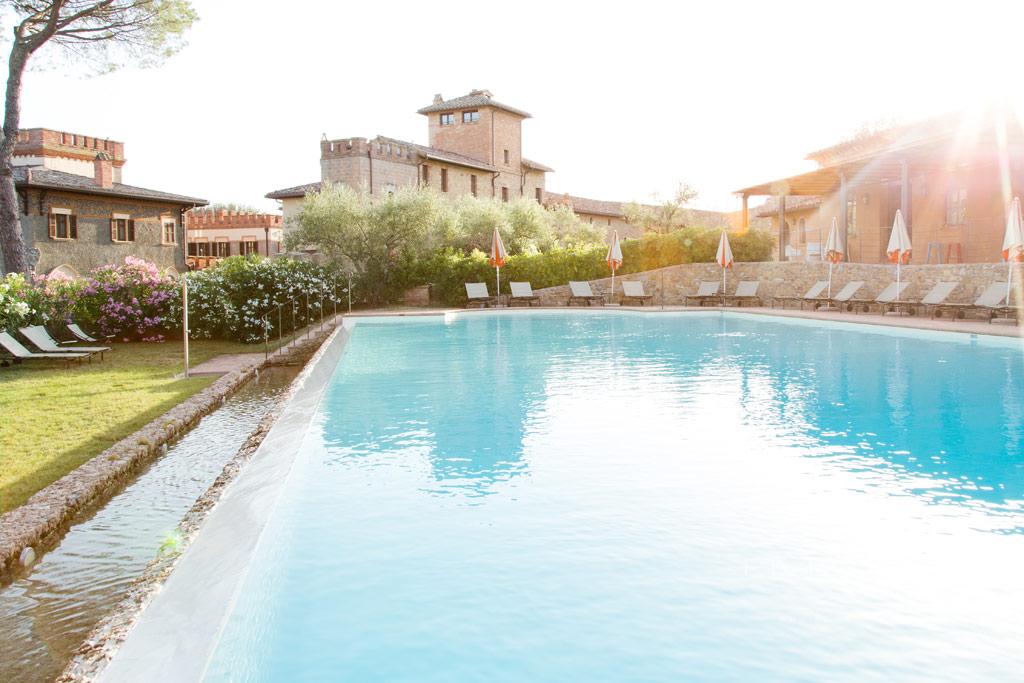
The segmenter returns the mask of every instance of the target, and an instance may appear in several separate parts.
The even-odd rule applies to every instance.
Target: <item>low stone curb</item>
[[[133,473],[163,452],[167,443],[187,432],[204,416],[223,404],[226,399],[257,374],[259,369],[269,364],[278,364],[294,357],[296,351],[322,340],[333,327],[333,321],[322,331],[313,333],[310,339],[296,341],[294,348],[290,345],[251,365],[229,373],[61,478],[35,494],[24,504],[0,516],[0,586],[6,585],[33,564],[36,558],[56,545],[63,536],[69,523],[79,514],[116,491]]]

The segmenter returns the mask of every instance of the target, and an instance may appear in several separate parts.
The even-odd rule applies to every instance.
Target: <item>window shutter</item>
[[[135,222],[132,218],[127,221],[127,241],[135,241]]]
[[[51,239],[56,239],[56,215],[51,213],[48,218],[48,234]]]
[[[72,239],[77,239],[77,215],[71,215],[68,217],[69,225],[69,237]]]
[[[112,218],[110,221],[110,238],[112,242],[117,241],[116,228],[116,220]]]

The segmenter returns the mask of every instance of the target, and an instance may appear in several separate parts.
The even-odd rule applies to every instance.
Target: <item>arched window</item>
[[[79,278],[79,273],[74,268],[67,264],[60,265],[49,272],[48,276],[49,278],[73,280]]]

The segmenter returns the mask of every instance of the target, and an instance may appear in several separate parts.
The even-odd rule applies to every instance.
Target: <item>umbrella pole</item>
[[[1011,288],[1013,272],[1013,259],[1008,256],[1007,261],[1008,268],[1007,279],[1007,284],[1006,299],[1003,305],[1009,306],[1010,304]]]
[[[830,259],[829,263],[828,278],[828,299],[831,300],[832,281],[833,267],[833,263]]]
[[[500,294],[500,266],[496,266],[496,306],[500,307],[501,303]]]
[[[725,266],[723,266],[722,293],[720,298],[722,305],[724,305],[727,287],[726,282],[727,271]]]
[[[611,286],[611,290],[609,296],[609,304],[613,303],[614,299],[614,295],[615,273],[615,268],[613,265],[612,269]]]

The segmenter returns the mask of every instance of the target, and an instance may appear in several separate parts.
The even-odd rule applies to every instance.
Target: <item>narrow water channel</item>
[[[75,524],[57,547],[45,555],[30,574],[0,590],[0,681],[7,683],[49,681],[58,675],[80,643],[100,619],[125,595],[129,586],[152,559],[197,498],[205,492],[298,372],[298,367],[269,368],[204,419],[101,508]]]

